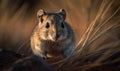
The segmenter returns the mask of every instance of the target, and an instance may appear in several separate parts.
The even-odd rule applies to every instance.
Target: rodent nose
[[[56,34],[55,40],[58,40],[59,36],[60,35]]]
[[[61,33],[59,32],[57,33],[56,34],[56,39],[58,39],[60,37]]]
[[[53,36],[55,40],[58,40],[59,36],[60,38],[60,33],[58,33],[52,32],[52,36]]]
[[[56,34],[56,38],[59,38],[60,35],[58,34]]]

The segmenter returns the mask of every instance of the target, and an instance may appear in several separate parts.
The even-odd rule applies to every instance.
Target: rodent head
[[[37,15],[39,22],[39,29],[40,27],[39,32],[41,39],[46,40],[56,41],[60,41],[66,39],[67,37],[67,28],[65,23],[66,13],[64,9],[60,9],[60,11],[56,13],[48,13],[43,10],[39,10],[37,13]]]

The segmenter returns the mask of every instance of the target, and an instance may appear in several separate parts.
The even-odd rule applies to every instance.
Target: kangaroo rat
[[[75,46],[75,37],[73,31],[69,25],[65,22],[66,14],[65,10],[64,9],[60,9],[60,11],[59,12],[55,12],[49,13],[51,12],[45,12],[44,10],[40,9],[37,13],[37,17],[39,21],[39,22],[35,29],[34,30],[34,31],[31,37],[31,47],[33,51],[34,54],[45,58],[49,57],[53,57],[61,55],[64,57],[66,57],[71,54],[71,53],[73,50]]]

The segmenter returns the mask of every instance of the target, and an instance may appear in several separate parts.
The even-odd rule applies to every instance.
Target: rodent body
[[[61,9],[60,12],[56,13],[48,13],[42,10],[40,10],[37,12],[37,16],[39,21],[39,23],[36,27],[31,37],[31,47],[35,55],[36,55],[47,58],[48,57],[52,57],[62,55],[64,57],[66,57],[71,54],[75,46],[75,38],[74,33],[70,26],[65,22],[66,14],[65,10]]]

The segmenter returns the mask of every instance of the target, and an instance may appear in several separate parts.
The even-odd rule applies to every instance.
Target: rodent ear
[[[45,11],[42,9],[40,9],[37,13],[37,17],[40,23],[41,22],[42,24],[43,20],[42,16],[45,15]]]
[[[59,14],[61,15],[64,20],[65,20],[66,16],[66,11],[64,9],[60,9]]]
[[[43,9],[40,9],[39,11],[38,9],[37,16],[39,18],[45,14],[45,11]]]

